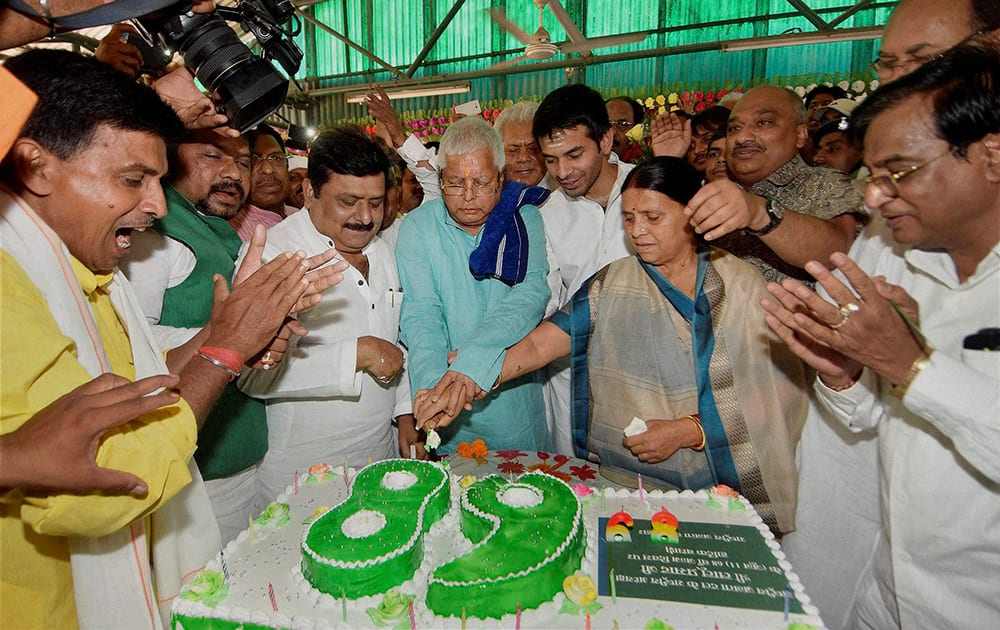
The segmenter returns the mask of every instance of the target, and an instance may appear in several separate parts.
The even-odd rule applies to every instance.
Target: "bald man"
[[[970,38],[984,35],[995,38],[1000,27],[1000,0],[901,0],[887,22],[883,35],[876,63],[877,75],[880,82],[884,84],[895,80]]]
[[[727,125],[726,161],[733,180],[722,179],[708,183],[692,198],[686,211],[696,231],[708,241],[730,251],[755,265],[769,281],[778,281],[789,276],[808,282],[812,278],[800,268],[810,259],[827,260],[831,253],[849,249],[864,215],[862,198],[846,174],[808,166],[797,153],[806,141],[805,111],[801,101],[794,93],[778,87],[762,86],[749,90],[733,109]]]

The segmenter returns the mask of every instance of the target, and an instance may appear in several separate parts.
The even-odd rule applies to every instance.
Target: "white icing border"
[[[472,581],[456,582],[438,579],[432,573],[427,584],[439,584],[450,587],[455,586],[459,587],[472,586],[485,583],[496,583],[526,576],[557,560],[570,544],[578,535],[582,520],[582,505],[572,488],[566,485],[570,495],[575,499],[576,509],[573,518],[573,525],[569,533],[555,551],[536,565],[515,573],[510,573],[497,578],[484,578]],[[500,517],[482,512],[468,502],[467,492],[462,492],[461,509],[467,511],[478,517],[493,523],[493,528],[481,541],[473,546],[474,550],[486,544],[496,533],[500,525]],[[561,480],[545,473],[529,472],[519,476],[518,482],[522,482],[525,477],[541,478],[547,481],[553,481],[567,485]],[[486,476],[482,480],[496,477],[508,482],[504,476],[495,474]],[[505,490],[512,484],[508,483],[497,491]]]
[[[341,621],[339,615],[335,618],[288,616],[280,613],[256,611],[250,612],[238,607],[231,609],[223,603],[211,609],[201,602],[178,597],[173,604],[173,614],[212,619],[220,619],[295,630],[325,630],[356,629],[357,623]],[[547,627],[559,616],[560,597],[556,595],[553,599],[534,609],[522,611],[521,624],[522,628]],[[817,609],[810,601],[798,576],[792,570],[784,570],[796,597],[803,606],[804,622],[821,629],[825,627]],[[425,549],[424,559],[412,579],[397,587],[400,592],[420,598],[426,594],[426,578],[435,566]],[[702,504],[707,503],[707,491],[644,491],[644,504],[661,499],[690,499]],[[597,526],[585,528],[588,542],[580,570],[588,575],[595,575],[598,567],[597,546]],[[775,558],[787,562],[783,552],[770,530],[752,507],[747,512],[748,524],[755,524]],[[453,627],[456,618],[438,616],[424,606],[414,609],[418,627]],[[299,591],[308,591],[317,606],[339,605],[340,600],[313,588],[301,574],[301,562],[296,562],[292,572],[292,580],[298,574],[303,586]],[[586,498],[589,502],[619,498],[638,500],[638,491],[589,486],[594,492]],[[514,627],[516,615],[511,614],[498,619],[469,618],[474,627],[483,627],[508,629]],[[458,511],[452,510],[434,524],[428,534],[433,539],[437,533],[435,527],[457,532]],[[441,463],[451,483],[451,506],[456,507],[463,493],[459,487],[459,477],[452,478],[449,464]],[[378,605],[380,595],[352,600],[351,607]],[[249,535],[245,529],[238,537],[226,545],[225,550],[231,554]],[[296,492],[290,484],[274,501],[287,503]],[[218,555],[204,569],[222,571]],[[333,470],[333,475],[342,476],[345,468],[340,466]],[[746,506],[750,505],[742,495],[738,498]],[[357,474],[357,469],[348,468],[348,474]],[[268,538],[266,534],[257,536],[261,540]],[[677,606],[690,606],[678,602]]]
[[[428,504],[450,480],[449,470],[437,462],[427,462],[419,460],[385,460],[370,465],[374,467],[390,467],[397,464],[401,461],[410,462],[431,466],[439,469],[443,476],[441,480],[424,498],[417,512],[417,520],[413,535],[408,541],[388,554],[367,560],[343,562],[327,558],[321,556],[306,543],[312,528],[324,515],[348,501],[353,495],[356,483],[352,484],[347,497],[340,503],[334,506],[316,518],[305,528],[300,546],[303,552],[310,556],[316,563],[325,565],[333,568],[346,569],[368,568],[388,561],[412,550],[418,540],[424,535],[423,528],[424,515]]]

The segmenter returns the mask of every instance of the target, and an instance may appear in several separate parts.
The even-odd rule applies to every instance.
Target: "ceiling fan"
[[[559,0],[533,0],[539,11],[539,25],[537,30],[531,35],[508,19],[505,13],[500,8],[491,8],[490,13],[493,20],[501,27],[525,45],[524,55],[495,64],[491,68],[508,67],[529,60],[546,60],[560,52],[564,54],[579,53],[583,56],[589,56],[594,49],[612,46],[618,46],[641,41],[649,34],[645,32],[589,38],[583,35],[564,8]],[[547,5],[567,34],[569,41],[558,44],[552,44],[550,35],[543,25],[544,10]]]

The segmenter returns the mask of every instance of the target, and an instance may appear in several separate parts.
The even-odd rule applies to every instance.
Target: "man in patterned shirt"
[[[794,93],[778,87],[763,86],[750,90],[736,105],[729,119],[727,129],[726,159],[733,181],[722,179],[707,184],[690,202],[686,211],[696,229],[709,242],[740,256],[758,267],[769,281],[778,281],[789,276],[805,281],[812,279],[800,268],[809,260],[828,260],[831,253],[848,250],[865,217],[862,197],[845,174],[808,166],[797,153],[806,139],[805,111],[801,101]]]

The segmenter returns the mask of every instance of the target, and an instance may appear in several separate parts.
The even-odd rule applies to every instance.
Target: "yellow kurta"
[[[98,451],[97,462],[103,467],[129,471],[145,480],[150,490],[146,497],[54,494],[9,491],[0,503],[0,628],[73,628],[77,626],[67,536],[100,536],[119,529],[157,509],[191,481],[187,463],[196,447],[197,427],[193,413],[184,401],[141,417],[109,432]],[[53,400],[93,378],[76,359],[76,343],[61,333],[42,295],[9,253],[0,250],[0,434],[13,431]],[[92,308],[113,373],[135,379],[128,335],[115,311],[106,287],[112,275],[95,275],[74,259],[74,272]]]

